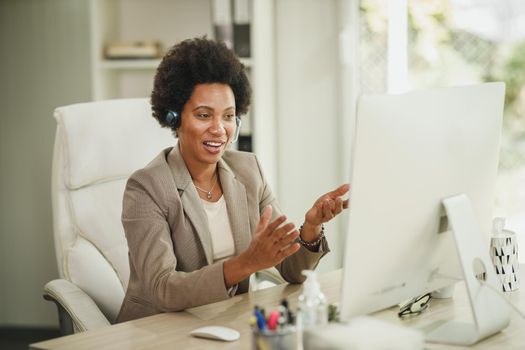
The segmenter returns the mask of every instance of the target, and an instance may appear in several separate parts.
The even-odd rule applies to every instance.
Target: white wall
[[[276,90],[275,29],[275,0],[253,0],[253,17],[251,25],[252,57],[253,67],[251,68],[252,88],[255,93],[253,99],[251,110],[254,116],[252,124],[253,132],[253,148],[264,170],[266,179],[275,194],[279,199],[277,180],[277,143]]]
[[[0,5],[0,83],[2,87],[0,98],[0,325],[41,326],[56,325],[57,321],[54,306],[42,298],[43,287],[46,282],[58,276],[53,247],[50,194],[50,169],[55,127],[52,111],[56,106],[88,100],[90,96],[88,2],[83,0],[1,0]]]
[[[56,325],[55,307],[41,298],[43,285],[57,276],[53,244],[50,199],[50,171],[55,125],[52,115],[54,107],[90,99],[89,2],[84,0],[1,0],[0,5],[0,41],[2,48],[0,59],[0,83],[3,89],[0,98],[0,181],[0,325]],[[255,0],[272,18],[265,18],[263,24],[267,29],[264,45],[254,44],[254,51],[264,52],[266,72],[258,73],[273,79],[253,82],[269,92],[264,94],[265,98],[255,128],[266,126],[255,146],[264,149],[261,161],[269,164],[265,168],[286,213],[294,222],[302,223],[305,212],[317,197],[345,181],[348,171],[348,114],[352,104],[342,104],[353,91],[346,77],[341,81],[341,61],[339,57],[340,8],[352,0]],[[327,225],[327,233],[332,251],[321,264],[321,270],[331,270],[341,265],[344,216]],[[351,76],[351,64],[343,66],[345,77]]]
[[[303,222],[305,213],[319,196],[341,184],[343,179],[341,166],[340,128],[342,124],[342,110],[340,100],[340,77],[338,9],[339,0],[280,0],[275,2],[275,33],[276,68],[277,154],[278,192],[281,206],[291,220],[299,224]],[[320,270],[325,271],[340,267],[342,257],[341,222],[345,217],[340,217],[326,225],[326,231],[332,251],[321,263]]]

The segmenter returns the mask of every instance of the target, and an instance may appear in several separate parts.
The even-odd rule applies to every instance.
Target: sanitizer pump
[[[317,325],[322,325],[328,323],[328,309],[326,299],[324,295],[321,291],[319,281],[318,283],[316,272],[311,270],[303,270],[302,272],[307,278],[303,285],[303,290],[298,300],[298,308],[297,321],[298,327],[302,330]]]

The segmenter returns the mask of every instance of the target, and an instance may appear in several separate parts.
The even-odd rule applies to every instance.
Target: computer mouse
[[[198,328],[190,332],[191,336],[197,337],[211,339],[226,341],[234,341],[240,338],[240,333],[236,330],[231,328],[220,326],[207,326],[205,327]]]

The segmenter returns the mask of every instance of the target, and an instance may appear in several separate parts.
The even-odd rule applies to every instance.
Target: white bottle
[[[328,306],[324,294],[321,292],[320,287],[315,271],[309,270],[303,270],[302,272],[307,278],[303,285],[303,290],[298,299],[297,325],[300,331],[316,325],[328,324]]]

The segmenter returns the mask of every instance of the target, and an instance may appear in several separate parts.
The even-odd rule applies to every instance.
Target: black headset
[[[166,116],[165,120],[169,127],[173,129],[176,129],[180,127],[180,118],[179,114],[170,110],[169,110]]]
[[[173,129],[176,129],[180,127],[181,121],[179,114],[173,111],[169,110],[166,116],[165,120],[169,127]],[[236,116],[235,115],[236,129],[233,140],[230,142],[235,143],[238,139],[239,133],[240,131],[241,121],[240,117]]]

